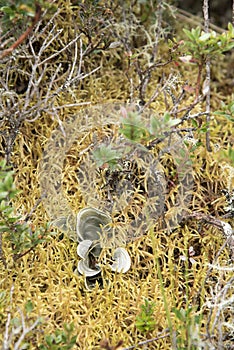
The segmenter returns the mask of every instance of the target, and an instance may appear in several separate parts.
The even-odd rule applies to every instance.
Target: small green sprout
[[[109,170],[113,170],[117,167],[118,161],[122,156],[122,153],[112,148],[111,145],[106,145],[102,144],[102,145],[93,151],[93,156],[96,163],[98,167],[102,167],[107,166],[111,169]]]
[[[145,303],[140,306],[141,307],[141,311],[139,315],[136,318],[136,328],[141,332],[146,333],[154,330],[156,325],[156,322],[153,316],[155,305],[156,305],[155,302],[151,301],[150,301],[146,298],[145,298],[144,302]]]
[[[175,316],[177,321],[176,330],[176,342],[177,348],[182,350],[185,349],[194,350],[202,348],[202,341],[200,335],[200,331],[201,321],[202,315],[195,315],[193,306],[186,308],[179,308],[181,309],[173,308],[172,310]]]
[[[126,117],[122,118],[121,123],[122,123],[122,127],[120,129],[120,133],[125,136],[128,140],[130,140],[134,142],[140,142],[148,139],[149,137],[149,131],[142,120],[141,115],[136,112],[128,112]]]
[[[221,100],[221,110],[215,111],[214,114],[217,115],[224,117],[228,120],[232,122],[234,122],[234,101],[232,101],[228,104],[227,105],[223,102]]]
[[[70,350],[75,346],[76,342],[76,335],[74,335],[74,325],[73,323],[69,324],[65,323],[62,330],[56,330],[55,333],[50,334],[45,336],[45,343],[40,345],[39,348],[41,350]]]
[[[157,137],[159,138],[165,135],[166,131],[167,132],[173,127],[181,123],[181,120],[176,118],[174,119],[173,120],[168,112],[166,112],[163,117],[162,119],[154,115],[150,117],[150,130],[149,128],[150,133],[154,138]]]

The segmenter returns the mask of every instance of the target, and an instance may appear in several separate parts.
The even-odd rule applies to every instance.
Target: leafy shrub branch
[[[13,182],[13,172],[6,165],[6,163],[3,159],[0,163],[0,258],[7,268],[7,259],[3,247],[3,239],[11,244],[11,252],[13,256],[13,261],[17,260],[36,248],[38,244],[46,241],[53,234],[49,228],[49,224],[46,224],[44,228],[39,228],[35,229],[24,219],[20,216],[15,216],[15,209],[12,201],[18,193]]]

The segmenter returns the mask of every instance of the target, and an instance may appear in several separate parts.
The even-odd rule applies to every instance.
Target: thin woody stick
[[[39,4],[37,2],[36,5],[36,10],[35,17],[34,17],[32,25],[29,27],[27,29],[17,40],[16,42],[12,44],[9,48],[5,49],[0,55],[0,59],[2,59],[12,53],[25,39],[29,36],[33,29],[36,23],[40,20],[41,12],[41,8]]]
[[[203,95],[206,96],[206,113],[207,111],[206,121],[208,129],[206,133],[206,147],[208,152],[212,151],[210,144],[210,129],[209,131],[210,125],[210,75],[211,77],[210,68],[210,58],[211,57],[207,56],[206,63],[206,77],[205,81],[203,85]],[[205,32],[208,33],[209,31],[209,0],[204,0],[203,5],[204,22]]]

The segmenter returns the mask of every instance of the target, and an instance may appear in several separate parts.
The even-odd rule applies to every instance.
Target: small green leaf
[[[230,110],[231,114],[233,114],[234,117],[234,101],[232,102],[228,105],[228,109]]]
[[[71,346],[71,347],[68,348],[70,349],[72,349],[70,348],[76,344],[77,335],[76,337],[76,335],[72,337],[70,342]]]
[[[204,144],[201,142],[196,142],[196,144],[192,146],[192,149],[191,147],[190,152],[193,152],[198,148]]]
[[[184,321],[184,315],[182,311],[184,310],[182,309],[172,308],[172,312],[175,314],[176,318],[180,320],[180,321]]]
[[[199,132],[201,133],[205,133],[209,130],[208,129],[207,127],[203,127],[199,129]]]
[[[181,121],[180,119],[172,119],[168,121],[168,126],[170,127],[178,125]]]
[[[211,33],[205,33],[201,35],[199,39],[201,41],[205,41],[211,37]]]
[[[141,116],[137,113],[132,112],[128,112],[127,117],[122,118],[121,120],[122,126],[120,129],[120,133],[122,134],[128,139],[134,142],[140,142],[149,138],[149,131],[142,120]]]
[[[110,145],[107,145],[107,146],[103,144],[95,150],[93,152],[93,156],[96,163],[98,167],[100,167],[106,163],[112,168],[117,164],[118,159],[120,159],[122,155],[121,154],[121,153],[114,149],[112,149]]]
[[[68,324],[70,323],[65,323],[64,326],[63,326],[66,331],[70,333],[71,332],[74,330],[74,323]]]
[[[31,300],[28,300],[25,305],[25,310],[28,314],[29,313],[33,310],[34,306]]]
[[[8,197],[9,192],[7,191],[1,191],[0,194],[0,200],[5,199]]]
[[[151,116],[150,119],[150,133],[153,135],[158,136],[158,133],[160,129],[160,120],[155,116]]]
[[[41,350],[48,350],[48,349],[45,345],[41,344],[40,343],[39,348]]]
[[[233,49],[234,47],[234,41],[233,43],[229,43],[225,46],[224,51],[229,51]]]
[[[4,184],[5,188],[9,190],[10,189],[12,188],[13,182],[13,178],[11,173],[10,172],[6,174],[6,176],[4,180]]]
[[[184,32],[188,38],[192,41],[195,39],[193,33],[190,31],[186,29],[183,29]]]
[[[50,346],[52,346],[53,342],[54,339],[52,335],[46,335],[45,338],[46,343]]]
[[[195,126],[197,128],[198,127],[198,123],[195,119],[191,119],[191,122],[194,128]]]
[[[17,327],[22,327],[22,323],[20,318],[18,317],[16,317],[12,319],[11,322],[12,323],[14,327],[19,328]]]
[[[1,224],[0,227],[0,233],[4,233],[11,232],[11,229],[7,226],[3,224]]]
[[[163,119],[164,123],[168,123],[169,122],[171,117],[169,113],[167,111],[164,115]]]
[[[16,10],[8,6],[2,6],[0,9],[2,12],[8,15],[12,18],[14,18],[16,13]]]

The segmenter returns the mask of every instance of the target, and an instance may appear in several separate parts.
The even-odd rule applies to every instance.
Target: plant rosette
[[[107,246],[108,240],[112,235],[111,225],[111,218],[106,214],[101,211],[94,208],[84,208],[77,214],[77,231],[78,241],[77,254],[81,259],[78,263],[77,269],[79,273],[85,276],[85,282],[87,289],[92,290],[97,281],[101,285],[102,279],[101,275],[102,271],[99,262],[103,248]],[[126,273],[130,268],[131,264],[131,260],[129,255],[125,248],[117,247],[113,252],[112,259],[113,263],[107,265],[112,271]]]

